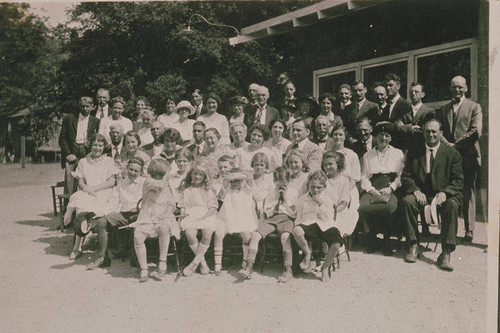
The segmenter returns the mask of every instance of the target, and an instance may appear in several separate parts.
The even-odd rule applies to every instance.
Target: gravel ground
[[[0,305],[2,332],[153,332],[171,330],[178,332],[277,332],[294,331],[381,332],[485,332],[486,326],[487,224],[478,223],[473,245],[460,243],[451,258],[456,271],[450,273],[439,270],[435,264],[439,252],[426,251],[422,259],[414,264],[406,264],[402,259],[407,251],[399,249],[392,258],[377,254],[364,254],[360,248],[354,247],[350,263],[342,254],[340,269],[335,271],[330,283],[322,283],[317,276],[302,276],[285,285],[275,282],[280,269],[277,264],[265,266],[264,274],[254,273],[252,280],[243,281],[237,277],[237,268],[231,268],[219,277],[195,275],[189,278],[178,278],[174,272],[161,282],[153,279],[143,285],[138,282],[138,270],[115,258],[111,267],[94,271],[86,271],[85,266],[95,256],[96,244],[92,238],[84,248],[84,256],[73,263],[67,259],[71,246],[72,235],[68,232],[57,231],[58,218],[53,217],[50,186],[64,178],[59,164],[29,165],[23,170],[19,165],[0,165],[0,207],[3,214],[0,236]],[[459,238],[463,236],[463,224],[460,220]]]

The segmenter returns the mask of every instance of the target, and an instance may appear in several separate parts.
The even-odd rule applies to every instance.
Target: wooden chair
[[[57,204],[58,202],[56,199],[57,199],[59,195],[64,194],[62,193],[56,193],[58,192],[57,190],[58,188],[62,188],[64,190],[65,183],[64,181],[60,181],[54,185],[51,185],[52,198],[53,206],[54,216],[58,216],[58,206],[59,208],[59,211],[62,211],[62,207],[63,208],[59,201],[59,206]]]
[[[281,243],[281,238],[279,234],[275,231],[264,238],[260,241],[258,254],[260,254],[259,263],[260,268],[260,272],[263,273],[264,267],[265,264],[270,262],[270,258],[277,258],[283,262],[283,251]],[[293,239],[292,235],[289,236]]]

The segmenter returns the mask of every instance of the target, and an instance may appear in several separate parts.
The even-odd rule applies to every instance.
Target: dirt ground
[[[280,270],[279,265],[268,265],[262,274],[255,272],[251,281],[238,279],[236,266],[218,277],[213,275],[203,276],[196,274],[189,278],[177,278],[173,272],[162,281],[150,280],[142,285],[138,281],[138,270],[114,258],[111,267],[87,272],[85,266],[95,256],[96,244],[91,240],[86,246],[84,256],[74,262],[68,261],[72,237],[70,233],[57,231],[58,218],[53,217],[50,186],[63,179],[63,173],[58,164],[30,165],[23,169],[18,165],[0,165],[0,209],[3,213],[0,231],[0,308],[2,332],[140,332],[148,331],[201,332],[310,332],[369,332],[484,332],[486,328],[486,314],[487,236],[485,223],[478,223],[473,244],[464,244],[461,239],[464,233],[462,220],[459,226],[459,244],[451,258],[456,271],[450,273],[439,270],[435,264],[440,248],[436,252],[428,251],[416,264],[407,264],[402,259],[406,253],[405,249],[398,250],[392,258],[378,254],[365,254],[360,247],[354,246],[349,263],[343,254],[340,269],[335,271],[330,283],[323,283],[315,276],[302,276],[285,285],[277,283],[276,278]]]

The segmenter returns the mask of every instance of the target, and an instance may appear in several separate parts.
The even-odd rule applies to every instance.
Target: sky
[[[68,18],[66,11],[78,3],[78,2],[61,1],[47,2],[33,1],[29,1],[31,9],[31,12],[41,17],[47,17],[48,19],[47,23],[51,26],[55,27],[57,24],[66,22]]]

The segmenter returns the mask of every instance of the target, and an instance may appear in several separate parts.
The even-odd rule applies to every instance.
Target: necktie
[[[435,159],[434,153],[434,149],[430,149],[430,174],[432,171]]]
[[[118,159],[119,157],[119,153],[118,146],[115,146],[114,149],[115,153],[114,154],[114,159]]]
[[[196,146],[195,158],[196,156],[197,158],[200,154],[201,153],[200,146]]]
[[[383,109],[383,111],[381,117],[381,121],[389,121],[390,113],[390,107],[389,102]]]
[[[262,114],[262,110],[259,106],[256,111],[256,114],[254,120],[254,124],[259,124],[261,121]]]

